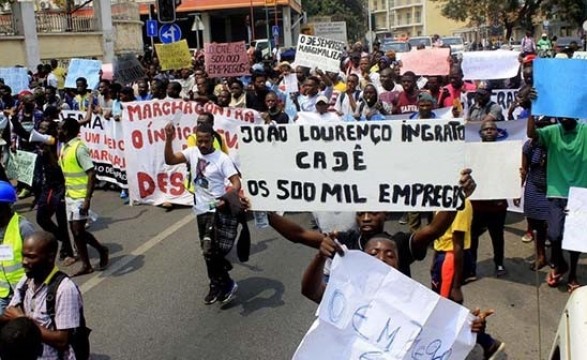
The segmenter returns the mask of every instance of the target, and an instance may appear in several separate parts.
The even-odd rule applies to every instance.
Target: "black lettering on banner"
[[[303,151],[296,153],[296,164],[298,168],[303,169],[309,169],[310,167],[310,165],[306,163],[303,162],[303,159],[308,156],[308,152],[304,151]]]
[[[248,192],[251,196],[255,196],[259,195],[265,198],[269,196],[270,192],[267,186],[267,182],[264,180],[257,181],[255,180],[248,180],[247,183],[247,188]]]
[[[379,203],[390,203],[391,200],[389,198],[390,194],[389,190],[391,186],[388,184],[379,184]]]
[[[387,124],[374,124],[373,123],[361,123],[344,125],[324,126],[315,125],[298,127],[300,142],[315,141],[361,141],[364,139],[368,139],[375,145],[381,142],[388,142],[392,140],[393,131],[391,125]]]
[[[286,126],[260,126],[241,126],[241,140],[245,143],[249,143],[253,141],[258,143],[269,142],[287,142],[288,135]]]
[[[364,154],[362,150],[360,145],[356,145],[354,150],[353,153],[353,167],[355,171],[362,171],[367,169],[366,165],[364,165],[364,161],[363,156]]]
[[[335,163],[336,165],[331,169],[336,172],[341,171],[345,171],[349,168],[348,161],[348,157],[346,153],[344,152],[338,151],[333,153],[333,155],[335,159]]]
[[[393,185],[393,191],[391,195],[391,202],[394,204],[402,204],[407,206],[430,207],[441,207],[462,210],[465,200],[465,194],[459,186],[427,184],[414,183],[416,184],[398,185]],[[389,199],[390,195],[389,191],[392,186],[388,184],[379,184],[379,203],[390,203]]]
[[[464,125],[456,121],[450,121],[445,124],[422,124],[411,122],[406,122],[404,121],[402,125],[401,136],[403,142],[413,142],[415,138],[420,138],[421,140],[426,142],[431,141],[443,142],[464,141]]]

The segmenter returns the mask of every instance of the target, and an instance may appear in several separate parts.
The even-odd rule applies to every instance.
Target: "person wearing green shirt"
[[[562,239],[569,191],[570,187],[587,187],[587,125],[570,118],[559,118],[559,124],[539,129],[536,128],[534,117],[530,116],[527,127],[527,134],[530,139],[538,139],[540,145],[544,146],[547,150],[546,170],[547,174],[547,197],[550,203],[550,216],[547,222],[548,232],[547,236],[552,245],[552,260],[555,267],[548,275],[546,280],[549,286],[558,287],[564,274],[568,271],[568,289],[570,293],[580,286],[578,282],[576,272],[579,256],[578,252],[570,251],[570,269],[564,258],[562,251]]]

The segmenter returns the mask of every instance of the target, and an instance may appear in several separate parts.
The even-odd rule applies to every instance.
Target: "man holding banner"
[[[201,247],[204,257],[210,282],[208,294],[204,298],[204,304],[212,304],[218,301],[224,304],[229,303],[235,296],[238,286],[228,273],[232,266],[225,257],[233,247],[237,233],[238,221],[230,212],[225,185],[225,181],[229,180],[231,184],[230,192],[240,193],[241,185],[240,178],[234,164],[224,152],[215,150],[214,144],[214,130],[209,123],[199,123],[196,130],[197,143],[195,147],[189,147],[180,152],[174,152],[172,145],[175,132],[174,124],[170,122],[165,127],[166,138],[165,143],[165,161],[167,165],[175,165],[185,163],[190,165],[191,178],[195,189],[194,200],[194,209],[196,216]]]

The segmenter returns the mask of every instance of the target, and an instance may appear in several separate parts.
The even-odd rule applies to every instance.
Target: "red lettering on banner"
[[[234,118],[237,120],[244,121],[243,114],[243,110],[241,109],[239,109],[235,111]]]
[[[143,117],[139,120],[148,119],[149,119],[153,117],[152,109],[150,105],[151,104],[148,104],[144,106],[143,111]]]
[[[165,103],[168,105],[166,108],[164,104],[164,110],[166,113],[173,114],[177,113],[179,111],[185,113],[185,108],[183,111],[182,108],[182,102],[172,102],[170,103]],[[171,109],[169,112],[169,107],[171,107]]]
[[[156,117],[161,117],[163,115],[161,111],[160,104],[156,102],[152,104],[153,112],[153,116]]]
[[[253,112],[248,111],[244,113],[244,121],[251,123],[254,123],[255,121],[255,117]]]
[[[217,132],[223,136],[225,140],[227,147],[230,149],[235,148],[233,149],[238,149],[238,135],[236,134],[231,134],[230,132],[223,129],[218,129]]]
[[[129,117],[129,119],[131,122],[135,120],[135,117],[138,117],[138,120],[142,120],[142,115],[141,111],[142,109],[141,105],[128,106],[127,104],[127,109]]]
[[[146,173],[142,172],[138,172],[137,174],[139,189],[139,194],[141,198],[144,198],[149,196],[153,194],[155,190],[155,183],[151,177]]]
[[[173,103],[167,102],[165,102],[161,104],[161,109],[164,115],[168,116],[169,115],[173,112],[170,111],[171,105]]]
[[[185,190],[184,183],[184,178],[183,174],[179,173],[172,173],[170,177],[170,183],[171,187],[170,192],[171,195],[178,196],[182,194]]]
[[[86,143],[93,143],[97,144],[100,143],[100,135],[98,134],[86,132],[84,137]]]
[[[131,135],[133,146],[137,149],[141,149],[143,146],[143,142],[142,133],[138,130],[134,130]]]

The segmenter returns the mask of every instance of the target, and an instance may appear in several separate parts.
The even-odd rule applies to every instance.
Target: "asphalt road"
[[[251,221],[252,245],[250,262],[243,264],[236,262],[231,275],[239,284],[238,298],[224,309],[217,304],[205,305],[202,300],[207,290],[206,270],[199,249],[195,219],[190,209],[177,209],[170,212],[150,206],[124,206],[115,192],[97,191],[91,206],[101,217],[89,229],[110,249],[111,263],[107,270],[75,279],[83,292],[87,322],[93,330],[91,337],[93,360],[238,359],[289,359],[312,322],[316,306],[300,294],[301,275],[315,251],[286,241],[272,229],[255,229]],[[506,265],[510,275],[499,279],[493,277],[492,251],[488,235],[482,236],[479,257],[479,280],[464,287],[465,305],[469,307],[494,308],[497,313],[489,318],[488,330],[493,336],[506,342],[506,353],[501,359],[533,359],[546,358],[555,334],[560,314],[568,298],[566,288],[551,289],[544,283],[545,269],[537,274],[528,270],[533,254],[533,243],[524,244],[520,240],[525,224],[520,216],[510,213],[506,230]],[[412,266],[413,277],[424,284],[429,285],[430,257]],[[542,337],[542,358],[538,354],[537,280],[540,287],[540,318]],[[16,205],[20,212],[34,222],[34,212],[28,211],[30,198]],[[300,224],[309,225],[309,214],[287,214]],[[586,260],[582,258],[579,273],[580,280],[587,281]],[[405,229],[392,220],[386,224],[390,231]],[[467,359],[482,359],[478,347]],[[77,265],[64,269],[71,274]],[[93,252],[93,261],[98,263],[97,253]]]

